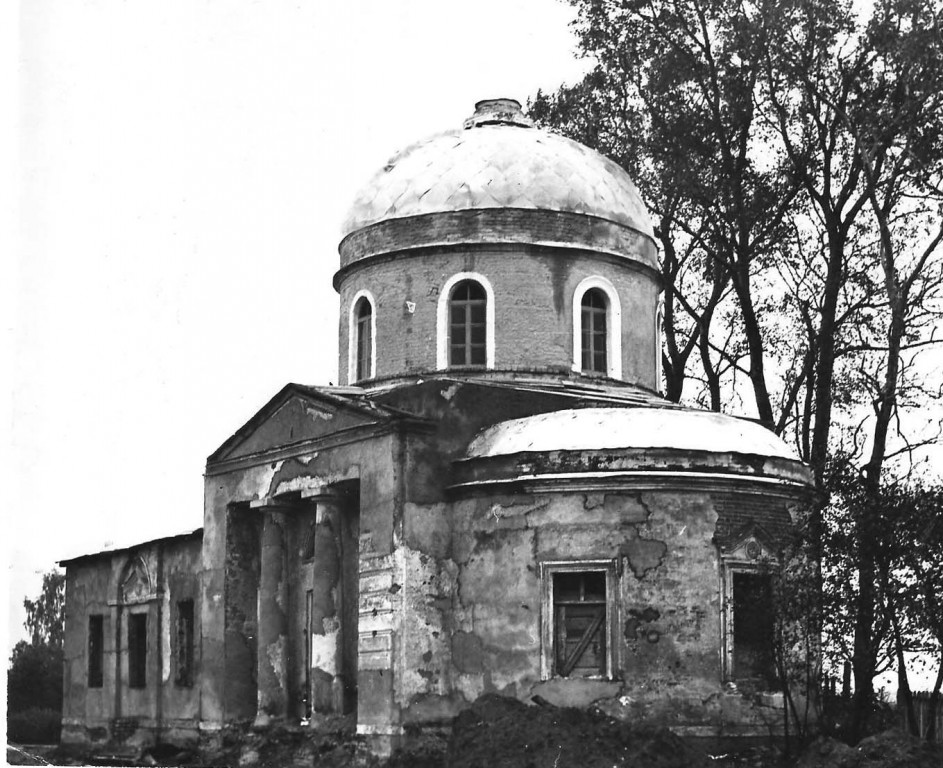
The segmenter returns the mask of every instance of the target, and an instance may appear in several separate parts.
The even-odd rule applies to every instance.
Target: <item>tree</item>
[[[44,574],[41,592],[37,600],[23,599],[27,615],[24,626],[28,630],[33,646],[43,644],[61,649],[64,637],[65,574],[58,571],[51,571]]]
[[[859,422],[849,460],[858,464],[849,474],[862,492],[838,501],[838,511],[815,508],[809,518],[810,558],[825,563],[824,543],[846,547],[828,567],[842,567],[845,584],[857,583],[850,632],[855,680],[856,730],[861,730],[873,698],[872,681],[883,657],[886,573],[879,548],[882,494],[895,458],[911,456],[914,444],[901,420],[901,408],[941,392],[923,386],[914,373],[920,351],[941,341],[934,334],[943,317],[943,261],[940,257],[943,174],[943,11],[938,0],[879,0],[866,20],[845,0],[770,0],[733,4],[715,0],[572,0],[581,50],[598,64],[582,83],[550,95],[538,93],[529,108],[537,119],[609,154],[639,180],[656,220],[666,284],[666,375],[668,396],[681,400],[687,365],[699,364],[712,409],[739,397],[741,377],[746,375],[757,414],[781,435],[792,435],[801,457],[810,462],[821,490],[828,492],[830,458],[841,440],[834,427],[852,419]],[[825,515],[846,514],[846,538],[830,539]]]
[[[44,574],[41,593],[36,600],[24,599],[27,615],[24,625],[30,635],[30,641],[19,641],[12,651],[8,673],[8,716],[30,709],[45,709],[62,711],[65,576],[62,572],[52,571]]]
[[[657,222],[656,233],[664,252],[667,396],[680,400],[688,360],[697,349],[712,409],[721,410],[721,375],[746,375],[751,385],[759,418],[768,423],[775,421],[767,380],[765,346],[767,336],[760,317],[763,306],[755,294],[758,275],[770,269],[769,255],[784,238],[785,219],[798,188],[773,160],[757,156],[755,94],[768,35],[765,20],[747,11],[745,5],[720,2],[577,2],[580,47],[600,63],[582,83],[553,95],[539,93],[529,106],[532,116],[610,155],[639,181]],[[728,305],[723,342],[711,338],[712,320],[730,292],[737,296],[736,304]],[[737,326],[737,335],[726,332]]]
[[[8,699],[7,704],[8,714],[23,712],[30,709],[48,709],[61,711],[63,691],[62,684],[62,671],[63,657],[61,648],[45,644],[33,644],[20,640],[15,646],[11,655],[8,677]]]

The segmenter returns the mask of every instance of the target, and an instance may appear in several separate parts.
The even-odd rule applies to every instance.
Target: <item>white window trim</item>
[[[450,295],[455,285],[464,280],[471,280],[477,282],[484,288],[486,295],[486,369],[495,369],[495,305],[493,288],[489,280],[482,274],[475,272],[461,272],[453,275],[444,283],[440,291],[437,309],[436,337],[437,341],[436,354],[436,370],[445,370],[450,367],[448,355],[449,349],[449,305]]]
[[[554,653],[553,642],[554,636],[553,575],[557,573],[588,572],[604,572],[606,576],[606,679],[612,680],[619,665],[617,654],[617,644],[614,640],[614,628],[620,626],[616,612],[620,603],[617,564],[615,559],[592,560],[540,561],[539,572],[541,599],[541,623],[540,627],[541,647],[541,680],[553,679]]]
[[[377,345],[376,330],[377,304],[372,293],[368,290],[362,288],[353,296],[349,306],[348,315],[348,376],[347,381],[349,385],[357,382],[375,378],[376,374],[376,361]],[[357,324],[355,314],[356,307],[361,298],[367,299],[371,306],[371,327],[370,331],[372,339],[370,369],[368,376],[358,380],[356,376],[357,350]]]
[[[585,292],[594,288],[601,290],[607,297],[609,304],[607,314],[607,375],[611,378],[622,379],[622,351],[621,347],[622,327],[621,305],[617,291],[609,280],[602,276],[594,275],[583,279],[577,286],[573,294],[572,309],[573,319],[572,323],[573,335],[573,372],[582,373],[581,304]]]

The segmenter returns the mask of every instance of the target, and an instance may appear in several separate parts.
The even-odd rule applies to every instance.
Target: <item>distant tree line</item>
[[[663,371],[667,398],[719,409],[753,409],[761,420],[791,443],[811,466],[821,495],[805,517],[783,588],[805,613],[800,617],[808,658],[818,659],[819,638],[825,638],[825,660],[851,662],[855,698],[849,726],[853,741],[865,733],[875,702],[873,678],[887,667],[897,667],[905,707],[909,693],[904,654],[918,649],[943,663],[943,537],[939,488],[922,479],[913,459],[941,434],[932,408],[943,396],[941,341],[943,310],[943,5],[937,0],[877,0],[861,17],[853,3],[840,0],[572,0],[580,51],[596,64],[579,83],[531,98],[528,111],[538,122],[608,154],[634,177],[654,219],[665,289]],[[821,677],[821,667],[800,664],[809,679]],[[931,706],[938,702],[943,675],[936,680]]]

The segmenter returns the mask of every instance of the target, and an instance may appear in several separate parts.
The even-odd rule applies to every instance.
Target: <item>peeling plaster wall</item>
[[[64,674],[63,742],[68,743],[106,743],[111,742],[150,743],[162,737],[181,742],[197,739],[200,701],[198,685],[180,685],[177,679],[174,627],[177,601],[194,600],[193,680],[200,678],[199,624],[201,543],[198,535],[160,540],[126,550],[91,556],[66,563],[66,622]],[[141,613],[147,614],[146,686],[138,689],[128,688],[128,614]],[[88,687],[89,615],[103,615],[103,686]],[[119,600],[122,579],[126,578],[128,565],[141,559],[150,584],[134,602]]]
[[[484,692],[495,692],[527,699],[536,693],[558,704],[587,706],[595,701],[616,717],[683,728],[700,736],[739,732],[767,733],[767,725],[777,727],[782,712],[725,689],[721,676],[721,587],[718,552],[713,540],[718,520],[718,508],[736,503],[723,492],[643,491],[637,492],[560,493],[483,496],[445,504],[406,504],[401,558],[409,565],[402,598],[405,607],[401,641],[401,670],[396,695],[404,723],[442,723]],[[615,679],[541,679],[541,599],[539,568],[540,561],[611,560],[617,561],[619,591],[612,607]],[[781,502],[768,501],[778,519],[789,516]]]
[[[390,557],[402,474],[396,467],[397,436],[387,433],[271,461],[247,458],[244,467],[221,472],[207,466],[204,557],[206,600],[214,606],[204,617],[204,642],[219,648],[214,669],[203,677],[203,726],[208,731],[239,723],[247,724],[257,713],[259,655],[272,659],[278,653],[277,668],[285,670],[288,717],[298,720],[304,715],[306,591],[312,590],[318,628],[309,636],[312,672],[330,691],[337,671],[336,641],[342,622],[334,607],[342,604],[348,625],[355,625],[359,608],[356,598],[363,562]],[[258,648],[258,594],[261,569],[260,535],[263,510],[250,508],[250,502],[272,499],[295,499],[296,507],[284,512],[287,592],[287,635],[282,648]],[[341,524],[338,531],[345,555],[335,570],[346,569],[343,583],[349,585],[345,600],[337,597],[337,578],[328,583],[318,571],[323,565],[323,555],[306,564],[299,550],[308,525],[312,523],[316,502],[305,502],[298,493],[321,493],[357,487],[357,498],[343,503],[355,505],[341,510]],[[292,425],[287,421],[263,425],[269,445],[278,446],[292,441]],[[344,666],[356,667],[357,632],[353,630],[341,641]],[[350,699],[359,682],[357,678],[341,681],[338,697]],[[315,705],[328,706],[321,699]]]

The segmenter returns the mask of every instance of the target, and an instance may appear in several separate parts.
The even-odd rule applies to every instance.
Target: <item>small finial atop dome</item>
[[[464,129],[474,128],[484,125],[512,125],[522,127],[534,127],[534,122],[523,114],[521,103],[516,100],[507,98],[481,100],[475,104],[475,113],[463,122]]]

